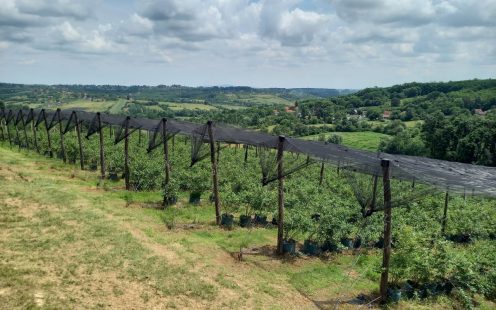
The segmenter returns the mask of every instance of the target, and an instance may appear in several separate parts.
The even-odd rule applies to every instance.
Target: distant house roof
[[[383,118],[390,118],[391,116],[391,111],[384,111],[383,114]]]
[[[475,109],[475,114],[483,116],[486,115],[487,112],[482,110],[483,109]]]
[[[296,111],[296,107],[294,106],[286,106],[285,108],[285,112],[292,113],[294,113]]]

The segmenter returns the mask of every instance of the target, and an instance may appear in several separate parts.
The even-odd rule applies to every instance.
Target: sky
[[[358,88],[391,85],[414,81],[424,82],[496,77],[496,0],[202,0],[0,0],[0,82],[51,84],[106,84],[139,85],[179,84],[190,86],[239,85],[257,87],[289,87]]]

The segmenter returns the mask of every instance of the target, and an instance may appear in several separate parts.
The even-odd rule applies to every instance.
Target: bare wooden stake
[[[78,119],[77,114],[74,110],[73,112],[75,125],[77,137],[79,149],[80,164],[81,170],[84,170],[84,156],[82,143],[81,134],[81,130],[80,123]]]
[[[446,191],[445,196],[445,200],[443,214],[442,223],[441,234],[444,235],[445,235],[447,223],[448,217],[447,218],[448,214],[449,194],[449,191]]]
[[[285,136],[279,136],[278,146],[277,151],[277,166],[278,182],[279,180],[278,187],[278,226],[277,249],[277,254],[282,255],[283,253],[283,240],[284,208],[284,185],[283,162],[283,157]]]
[[[101,176],[101,180],[105,180],[105,165],[104,148],[104,144],[103,129],[101,120],[101,116],[100,112],[97,112],[98,128],[99,135],[100,153],[100,160]]]
[[[390,262],[391,248],[391,236],[392,232],[391,227],[392,218],[391,199],[390,174],[390,160],[382,160],[381,164],[383,172],[384,201],[384,234],[383,255],[382,270],[380,284],[380,288],[381,302],[385,303],[387,301],[388,281],[389,266]]]
[[[169,152],[167,134],[167,119],[163,118],[162,121],[163,125],[162,130],[163,148],[164,158],[165,180],[165,186],[169,185],[170,179],[170,171]],[[164,194],[163,202],[163,206],[166,207],[168,203],[167,199],[168,197]],[[173,144],[174,146],[174,141]]]
[[[322,161],[321,166],[320,173],[319,186],[322,186],[324,175],[325,163],[323,162]]]
[[[48,148],[49,156],[52,157],[53,157],[52,144],[50,130],[45,120],[45,125],[47,136]],[[45,115],[45,119],[46,121],[46,117]]]
[[[22,118],[23,128],[24,136],[27,150],[28,148],[29,150],[29,143],[27,131],[26,127],[26,123],[24,122],[24,118]]]
[[[245,163],[247,163],[248,159],[248,145],[244,145],[245,149],[244,162]]]
[[[33,115],[33,120],[31,122],[31,128],[33,135],[34,146],[37,152],[40,153],[39,145],[38,142],[37,133],[37,129],[34,123],[34,117]],[[34,109],[31,109],[31,113],[34,113],[33,110]]]
[[[9,142],[10,147],[12,147],[12,140],[10,130],[7,122],[5,122],[6,129]]]
[[[66,155],[64,142],[63,125],[61,119],[61,113],[60,115],[61,110],[59,109],[57,109],[57,114],[59,126],[60,142],[62,157],[64,163],[66,163]]]
[[[124,147],[125,163],[124,167],[125,181],[125,186],[126,190],[130,190],[130,180],[129,159],[129,124],[130,118],[131,117],[127,116],[125,124],[125,129],[124,136],[125,134],[124,143]]]
[[[13,125],[15,126],[16,133],[16,137],[18,145],[19,151],[21,147],[20,135],[19,134],[19,130],[17,125]]]
[[[220,212],[220,201],[218,189],[218,178],[217,163],[215,153],[215,143],[213,133],[212,125],[212,121],[208,121],[207,126],[210,143],[210,153],[212,170],[213,190],[215,207],[216,219],[216,224],[220,226],[220,221],[221,217]]]

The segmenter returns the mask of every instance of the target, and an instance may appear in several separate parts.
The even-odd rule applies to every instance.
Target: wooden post
[[[16,138],[18,143],[18,147],[20,151],[21,145],[20,137],[18,127],[15,123],[14,125],[16,132]]]
[[[12,146],[12,141],[9,127],[7,122],[5,122],[6,129],[9,142],[10,146],[11,148]]]
[[[380,286],[381,302],[385,303],[387,301],[388,279],[389,267],[391,251],[391,237],[392,233],[391,226],[392,215],[391,200],[390,173],[390,161],[385,159],[384,158],[381,162],[383,173],[384,201],[384,233],[383,256],[382,271],[381,275]]]
[[[163,148],[164,158],[165,179],[165,186],[169,185],[170,179],[170,172],[169,151],[168,147],[167,130],[167,119],[163,118],[162,121],[163,126],[162,129]],[[167,198],[165,194],[164,193],[163,206],[166,207],[167,205]]]
[[[1,139],[4,140],[5,140],[4,131],[3,124],[3,120],[0,120],[0,127]]]
[[[449,195],[449,191],[446,191],[445,196],[445,200],[443,214],[442,223],[441,234],[444,235],[446,235],[445,234],[447,223],[448,217],[447,219],[448,213]]]
[[[324,172],[325,164],[326,163],[322,162],[321,165],[320,173],[319,186],[322,186],[324,176]]]
[[[37,152],[40,153],[40,151],[38,143],[37,133],[37,129],[33,121],[32,123],[31,121],[31,127],[33,134],[34,146]]]
[[[49,156],[52,157],[53,157],[52,144],[51,138],[50,131],[46,122],[46,115],[44,115],[45,119],[45,126],[47,135],[48,147]]]
[[[247,163],[248,159],[248,145],[244,145],[245,149],[244,162],[245,163]]]
[[[220,151],[221,145],[220,147],[220,142],[217,142],[217,157],[216,159],[217,163],[219,162],[220,158]]]
[[[101,116],[100,112],[97,112],[98,129],[99,134],[100,154],[100,160],[101,176],[101,180],[104,180],[105,178],[105,167],[104,148],[104,143],[103,130],[101,120]]]
[[[125,181],[125,186],[126,190],[130,190],[130,181],[129,160],[129,124],[130,118],[131,117],[127,116],[125,124],[125,132],[124,147],[125,163],[124,167]]]
[[[210,153],[212,170],[213,190],[215,206],[216,220],[216,224],[220,226],[220,202],[218,188],[217,162],[215,156],[215,145],[212,127],[212,121],[208,121],[207,126],[210,143]]]
[[[74,117],[75,126],[76,130],[77,137],[79,149],[80,160],[80,164],[81,170],[84,170],[84,156],[82,144],[81,134],[81,130],[80,123],[77,116],[77,112],[73,111]]]
[[[22,119],[23,127],[24,136],[25,138],[26,148],[29,149],[29,143],[26,127],[26,123],[24,122],[24,118]]]
[[[283,156],[285,136],[279,136],[278,146],[277,151],[277,171],[279,184],[278,185],[278,226],[277,249],[277,254],[282,255],[283,253],[283,235],[284,213],[284,187],[283,164]]]
[[[63,126],[61,120],[60,111],[62,110],[58,109],[57,110],[57,116],[59,125],[60,143],[62,155],[63,162],[66,163],[66,155],[64,141]]]

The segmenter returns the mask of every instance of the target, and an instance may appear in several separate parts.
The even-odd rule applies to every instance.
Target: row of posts
[[[384,195],[384,213],[383,220],[384,224],[383,235],[384,240],[382,269],[380,281],[380,294],[383,301],[387,300],[388,280],[389,268],[391,252],[391,238],[392,234],[391,225],[392,212],[391,201],[390,170],[390,164],[389,160],[385,159],[381,161]],[[277,147],[278,208],[277,254],[283,254],[284,197],[284,164],[283,160],[285,137],[279,135]],[[217,166],[220,146],[217,144],[217,152],[215,146],[215,138],[213,134],[213,121],[207,121],[207,129],[209,140],[213,188],[213,195],[215,208],[216,224],[220,226],[221,216],[221,207],[219,195],[218,174]],[[162,118],[162,138],[164,158],[165,182],[166,186],[170,181],[170,167],[168,143],[167,123],[167,119]],[[124,145],[125,165],[124,169],[126,190],[130,190],[129,169],[129,125],[130,117],[127,117],[125,122],[124,135]],[[103,128],[101,115],[98,111],[96,115],[97,119],[99,139],[99,147],[101,179],[105,179],[105,158]],[[73,115],[79,148],[80,162],[81,169],[84,169],[84,157],[81,138],[81,123],[78,119],[77,114],[74,110]],[[60,108],[57,111],[57,119],[59,124],[60,144],[63,162],[66,162],[63,127],[60,116]],[[442,233],[445,233],[447,218],[448,203],[449,197],[448,192],[446,192],[444,209],[442,223]],[[51,145],[51,141],[50,130],[47,125],[46,130],[50,157],[53,156]],[[35,126],[32,126],[35,148],[39,152],[39,148]],[[324,163],[321,163],[319,185],[322,185],[324,173]],[[12,145],[11,136],[8,125],[6,126],[7,134],[10,145]],[[248,146],[245,146],[245,162],[247,161],[248,153]],[[377,184],[377,175],[374,178],[374,197]],[[28,142],[26,128],[24,123],[24,133],[27,144]],[[15,126],[17,138],[20,144],[18,127]],[[3,124],[1,130],[2,140],[4,137]],[[164,196],[164,207],[166,204],[166,197]]]

